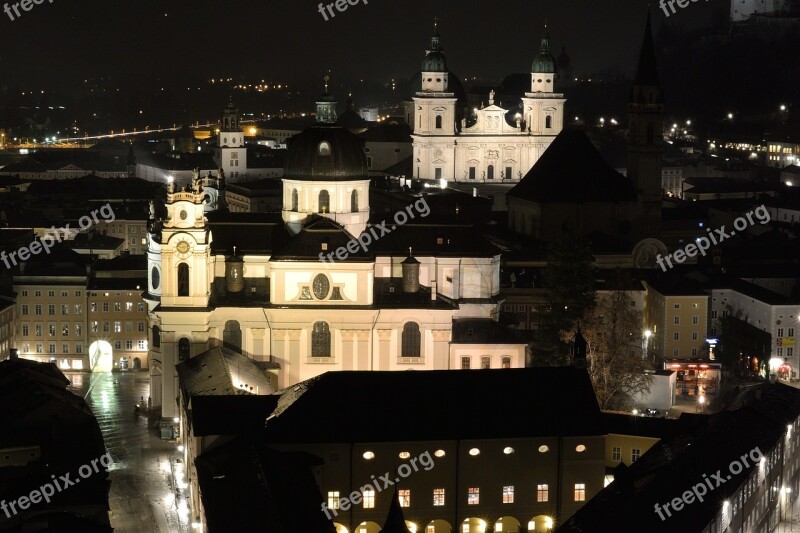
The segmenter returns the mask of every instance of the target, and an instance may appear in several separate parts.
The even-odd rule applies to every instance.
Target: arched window
[[[354,189],[351,193],[351,212],[355,213],[359,212],[358,191]]]
[[[153,326],[152,329],[152,345],[155,349],[160,347],[160,328],[157,326]]]
[[[487,179],[493,179],[494,177],[494,165],[489,165],[487,171]]]
[[[178,296],[189,296],[189,267],[187,263],[182,263],[178,265]]]
[[[191,355],[191,348],[189,339],[185,338],[180,338],[178,345],[178,359],[180,363],[189,359]]]
[[[326,322],[316,322],[313,327],[312,334],[312,348],[311,353],[312,357],[331,357],[331,336],[329,326]]]
[[[292,191],[291,198],[291,211],[296,212],[298,211],[299,202],[298,197],[298,193],[297,189],[293,189]]]
[[[545,123],[545,127],[548,129],[552,128],[552,116],[548,115],[546,117]]]
[[[223,331],[223,346],[238,353],[242,353],[242,334],[240,324],[237,320],[230,320],[225,323],[225,327]]]
[[[331,148],[330,144],[326,141],[322,141],[319,145],[318,148],[318,152],[320,156],[330,156],[331,154]]]
[[[402,336],[402,342],[401,357],[420,357],[420,348],[421,342],[420,329],[418,324],[414,322],[409,322],[404,325]]]
[[[329,194],[327,190],[322,190],[319,194],[319,208],[318,212],[322,213],[326,213],[330,212],[330,198]]]
[[[437,115],[435,119],[435,125],[436,129],[441,129],[442,127],[442,117],[441,115]]]

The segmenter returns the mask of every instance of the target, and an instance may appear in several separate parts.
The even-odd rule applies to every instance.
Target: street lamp
[[[648,348],[649,344],[649,340],[653,333],[650,329],[646,329],[643,333],[644,340],[643,345],[643,354],[642,356],[643,358],[647,356]]]

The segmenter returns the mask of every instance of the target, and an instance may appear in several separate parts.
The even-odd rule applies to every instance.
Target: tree
[[[544,284],[548,291],[548,308],[541,320],[536,340],[536,350],[544,363],[554,365],[567,363],[568,347],[564,342],[563,332],[573,330],[575,325],[584,313],[595,304],[594,279],[592,268],[593,258],[590,251],[588,242],[568,228],[564,232],[561,239],[550,245],[547,266],[544,272]]]
[[[642,313],[632,305],[632,299],[621,289],[599,297],[595,306],[585,312],[580,322],[581,331],[587,342],[587,367],[601,409],[627,410],[631,408],[636,395],[649,391],[654,376],[645,372],[651,369],[648,359],[642,356]],[[565,335],[564,339],[574,337],[573,333]]]

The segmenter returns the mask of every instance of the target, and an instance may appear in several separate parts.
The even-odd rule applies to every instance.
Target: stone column
[[[342,345],[341,360],[342,370],[347,370],[362,369],[354,367],[354,348],[355,330],[341,330]]]
[[[449,344],[451,336],[451,330],[433,330],[431,331],[433,338],[433,370],[445,370],[449,369],[449,362],[450,358],[449,353]]]
[[[377,353],[377,363],[374,370],[390,370],[391,347],[390,343],[393,330],[389,329],[382,329],[377,330],[379,342]]]

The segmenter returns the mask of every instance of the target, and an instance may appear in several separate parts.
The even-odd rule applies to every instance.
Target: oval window
[[[179,215],[180,219],[182,220],[186,220],[188,216],[188,215],[187,211],[183,210],[182,210]]]
[[[372,460],[375,456],[374,452],[370,451],[367,451],[363,453],[363,458],[366,460]]]
[[[155,266],[153,266],[151,272],[151,278],[152,286],[154,289],[158,289],[160,285],[160,274],[158,268]]]
[[[402,459],[409,459],[410,457],[410,453],[406,451],[404,451],[399,453],[399,458]]]
[[[314,296],[319,300],[324,300],[328,295],[330,288],[330,284],[328,278],[322,274],[318,274],[314,279],[313,284],[313,288]]]
[[[445,451],[441,449],[434,451],[434,455],[438,458],[444,457],[445,455]]]
[[[549,451],[549,447],[546,445],[541,445],[538,449],[539,452],[541,453],[545,453]]]
[[[469,455],[474,456],[476,456],[480,454],[480,450],[477,448],[473,448],[469,450]]]
[[[579,445],[575,448],[576,452],[581,453],[585,451],[586,450],[586,446],[581,444],[582,445]]]
[[[503,451],[505,455],[513,454],[515,450],[514,449],[513,447],[505,447]]]

